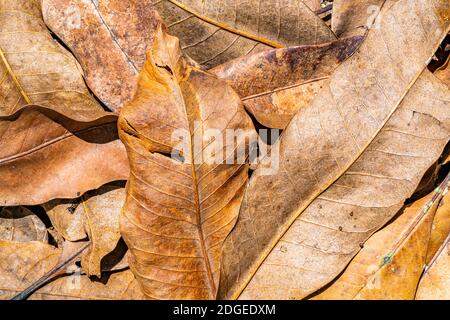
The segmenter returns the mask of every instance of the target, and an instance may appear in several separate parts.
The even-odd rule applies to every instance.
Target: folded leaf
[[[151,45],[154,31],[159,18],[153,8],[151,0],[43,0],[42,3],[44,19],[49,28],[59,36],[78,58],[86,74],[86,80],[89,87],[99,99],[107,105],[112,111],[117,111],[127,102],[131,99],[136,89],[138,74],[144,63],[147,46]]]
[[[119,221],[120,212],[123,206],[125,198],[125,192],[124,188],[119,188],[114,186],[108,185],[97,190],[88,192],[82,196],[83,201],[82,205],[84,209],[84,218],[86,231],[92,244],[82,257],[82,269],[89,275],[101,276],[101,262],[104,257],[115,249],[120,238]]]
[[[104,113],[103,108],[93,99],[84,83],[82,72],[80,66],[72,55],[52,38],[42,19],[40,1],[18,0],[5,0],[0,2],[0,116],[11,115],[26,105],[31,104],[40,105],[56,111],[66,116],[84,122],[87,118],[100,117]]]
[[[343,273],[336,281],[312,299],[329,300],[355,299],[414,300],[416,290],[426,262],[427,250],[429,245],[433,221],[443,193],[443,189],[438,189],[437,191],[415,202],[404,210],[396,219],[387,226],[373,235],[365,244],[363,249],[358,253]],[[449,179],[443,183],[447,184]]]
[[[183,50],[196,61],[208,69],[240,56],[273,48],[297,45],[317,44],[331,41],[337,38],[334,35],[321,19],[314,14],[302,1],[296,0],[270,1],[200,0],[153,0],[155,7],[164,19],[170,33],[180,38]]]
[[[386,0],[334,0],[333,3],[332,18],[331,27],[334,33],[339,37],[345,37],[359,35],[363,35],[369,28],[374,27],[379,28],[379,23],[383,17],[378,15],[382,7]],[[387,2],[392,2],[391,0]]]
[[[85,231],[83,218],[84,212],[80,199],[73,199],[69,200],[59,199],[54,199],[42,205],[51,221],[52,225],[63,238],[70,241],[76,241],[84,239],[88,236]]]
[[[371,30],[358,52],[340,66],[312,104],[298,112],[280,138],[279,173],[265,177],[258,168],[253,174],[244,198],[237,224],[224,245],[223,269],[219,298],[263,298],[267,299],[302,298],[324,286],[340,273],[370,235],[379,229],[402,207],[404,200],[412,195],[425,171],[437,160],[450,136],[449,106],[450,92],[427,71],[423,71],[438,45],[448,31],[450,23],[446,19],[450,12],[446,2],[436,0],[430,1],[399,0],[392,6],[384,10],[380,29]]]
[[[163,33],[160,28],[155,37],[154,46],[148,53],[148,59],[141,75],[138,90],[133,101],[122,109],[119,119],[119,134],[127,149],[131,170],[126,189],[127,195],[121,218],[121,232],[131,252],[130,266],[142,286],[147,297],[159,299],[213,299],[216,295],[220,266],[222,243],[235,224],[244,188],[248,178],[248,166],[245,152],[242,163],[233,160],[237,149],[245,145],[243,139],[226,141],[221,147],[219,135],[239,130],[249,139],[256,135],[251,120],[245,112],[238,96],[226,83],[192,65],[181,53],[178,39]],[[216,157],[214,163],[205,160],[212,146],[217,154],[222,151],[226,157]],[[187,140],[180,144],[179,136],[183,136]],[[211,136],[212,131],[218,136]]]
[[[243,101],[247,111],[254,115],[259,122],[267,127],[284,129],[298,110],[309,105],[316,95],[328,81],[331,74],[341,62],[353,54],[362,42],[363,37],[357,35],[356,37],[340,40],[324,44],[274,49],[238,58],[210,70],[210,72],[227,81],[238,93]]]
[[[46,109],[28,107],[7,120],[0,121],[0,175],[2,179],[0,186],[0,204],[5,206],[16,205],[31,205],[43,203],[55,198],[76,198],[88,190],[94,189],[110,181],[127,179],[129,172],[128,160],[123,145],[117,138],[116,117],[105,116],[88,122],[72,121]]]
[[[39,217],[29,210],[24,207],[5,207],[0,212],[0,239],[19,242],[38,241],[46,243],[48,239],[46,227]]]
[[[431,262],[431,263],[424,273],[417,289],[416,300],[449,300],[450,298],[450,233],[444,243]]]

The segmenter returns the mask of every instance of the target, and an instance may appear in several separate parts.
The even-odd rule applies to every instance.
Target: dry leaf
[[[84,121],[89,118],[99,117],[104,114],[102,107],[92,98],[84,83],[80,66],[72,55],[52,38],[42,19],[40,1],[18,0],[5,0],[0,2],[0,116],[11,115],[26,105],[31,104],[40,105],[54,110],[66,116],[80,121]]]
[[[117,138],[116,118],[108,116],[92,120],[92,122],[78,122],[63,118],[59,115],[49,113],[48,110],[28,107],[7,120],[0,121],[0,175],[2,179],[0,186],[0,204],[5,206],[16,205],[29,205],[40,204],[56,198],[76,198],[88,190],[96,188],[108,182],[116,180],[127,180],[129,172],[128,162],[123,145]]]
[[[148,53],[148,59],[141,75],[138,90],[133,101],[122,110],[119,119],[119,134],[126,147],[130,161],[131,173],[127,185],[127,195],[121,218],[121,232],[131,252],[130,266],[142,286],[147,297],[161,299],[215,299],[218,282],[222,243],[234,225],[247,178],[248,164],[226,164],[223,159],[216,164],[205,161],[206,148],[217,145],[207,134],[208,130],[240,129],[252,136],[256,134],[250,119],[246,114],[238,96],[225,82],[193,66],[181,55],[178,39],[163,33],[160,28],[155,37],[154,46]],[[179,146],[178,134],[187,138],[187,150]],[[222,150],[235,150],[234,142],[227,142]],[[169,156],[175,150],[179,151],[178,159]]]
[[[0,212],[0,239],[19,242],[36,241],[40,241],[46,243],[48,239],[46,227],[39,217],[25,207],[4,207]]]
[[[79,60],[86,74],[86,81],[91,90],[113,111],[117,111],[127,102],[131,99],[136,89],[138,74],[144,64],[146,47],[151,45],[154,31],[159,18],[153,8],[150,0],[42,0],[43,14],[46,23],[52,31],[56,33],[73,52]]]
[[[89,192],[82,196],[82,205],[84,209],[84,218],[86,231],[92,244],[82,257],[82,269],[89,275],[101,276],[101,262],[104,257],[115,249],[120,238],[119,221],[120,212],[124,204],[125,198],[125,189],[109,185],[94,191]]]
[[[84,226],[84,222],[83,218],[84,210],[82,205],[80,199],[67,200],[59,199],[54,199],[42,205],[51,221],[53,226],[59,234],[61,234],[64,239],[71,241],[76,241],[81,240],[87,237]]]
[[[11,298],[44,275],[49,271],[57,264],[61,257],[61,250],[40,242],[30,242],[24,243],[0,240],[0,299],[7,299]],[[82,275],[78,272],[71,276],[60,277],[46,285],[33,294],[30,299],[115,299],[143,299],[144,297],[139,288],[138,284],[130,270],[111,274],[106,284],[91,281],[87,276]],[[67,272],[73,272],[72,268]]]
[[[319,45],[303,46],[269,50],[264,52],[246,56],[230,61],[211,70],[217,76],[228,81],[231,86],[235,89],[242,99],[247,111],[254,115],[258,122],[268,127],[284,129],[299,109],[307,107],[317,94],[328,81],[330,75],[339,64],[353,54],[362,42],[363,36],[350,38]]]
[[[38,241],[26,242],[19,242],[0,240],[0,299],[9,299],[39,279],[53,267],[57,264],[61,251],[49,245]]]
[[[81,275],[76,275],[58,278],[30,296],[29,300],[143,300],[145,297],[140,289],[139,285],[130,269],[116,273],[112,273],[105,284],[101,282],[91,281],[87,276]]]
[[[450,193],[446,193],[440,202],[433,222],[432,231],[427,253],[426,264],[428,265],[433,258],[437,252],[442,246],[447,236],[450,232]],[[441,187],[443,190],[446,186]]]
[[[332,18],[331,27],[334,33],[339,37],[346,37],[364,34],[370,27],[379,27],[380,22],[383,17],[379,15],[386,0],[334,0],[333,3]]]
[[[170,34],[180,38],[183,51],[203,66],[208,69],[240,56],[273,48],[296,45],[318,44],[335,40],[335,36],[322,20],[318,17],[301,0],[267,1],[262,2],[254,1],[214,0],[166,0],[158,1],[154,0],[154,5],[166,22]]]
[[[450,300],[450,233],[444,243],[433,259],[423,275],[418,287],[416,296],[416,300]]]
[[[321,300],[363,299],[368,300],[414,300],[417,286],[426,262],[427,251],[433,222],[442,194],[442,190],[431,194],[415,202],[404,210],[397,218],[386,227],[376,233],[365,243],[364,247],[355,257],[346,269],[332,285],[313,298]]]
[[[279,171],[276,175],[264,176],[257,169],[253,174],[243,202],[237,224],[225,243],[219,298],[268,299],[302,298],[324,286],[340,273],[370,235],[379,229],[402,207],[404,200],[412,195],[425,171],[437,160],[449,138],[449,91],[428,72],[423,71],[438,45],[448,31],[450,23],[446,19],[450,13],[447,4],[439,0],[425,1],[400,0],[384,10],[380,28],[371,30],[358,52],[342,64],[330,78],[330,82],[310,106],[299,111],[281,137],[280,147]]]

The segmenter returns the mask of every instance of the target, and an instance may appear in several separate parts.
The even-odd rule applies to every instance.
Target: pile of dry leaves
[[[449,54],[450,4],[448,0],[272,0],[264,1],[206,0],[1,0],[0,9],[0,298],[10,299],[450,299],[450,202],[449,185],[450,91]]]

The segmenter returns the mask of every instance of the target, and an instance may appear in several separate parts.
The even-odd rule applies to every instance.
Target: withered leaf
[[[97,190],[88,192],[82,196],[82,206],[84,210],[84,218],[86,231],[92,244],[88,250],[83,255],[81,260],[83,271],[90,275],[101,276],[101,261],[105,256],[114,250],[120,238],[119,221],[120,212],[124,204],[125,198],[125,190],[116,186],[108,185]]]
[[[339,64],[353,54],[362,42],[363,36],[356,36],[351,38],[339,40],[325,44],[274,49],[238,58],[216,67],[210,70],[220,78],[226,79],[233,88],[238,92],[247,110],[263,125],[272,128],[284,129],[298,110],[309,105],[316,95],[328,81],[330,75]]]
[[[195,0],[154,0],[155,7],[164,19],[171,34],[180,38],[182,50],[204,67],[208,69],[240,56],[273,48],[296,45],[318,44],[335,40],[335,36],[322,20],[318,17],[301,0],[273,1]]]
[[[330,84],[324,88],[309,107],[299,110],[281,137],[278,174],[264,177],[257,169],[253,174],[244,198],[237,224],[224,245],[224,255],[219,298],[267,299],[302,298],[324,286],[340,273],[370,235],[379,229],[402,207],[404,200],[412,195],[425,171],[437,160],[449,138],[449,90],[427,71],[423,71],[438,45],[449,30],[449,6],[441,1],[418,1],[401,0],[382,11],[383,18],[379,29],[371,29],[358,52],[342,64],[330,78]]]
[[[383,17],[379,14],[386,0],[334,0],[333,3],[331,28],[338,37],[345,37],[359,35],[363,35],[370,27],[378,28],[381,20]],[[393,2],[391,0],[387,2],[388,4]]]
[[[245,112],[238,95],[226,83],[192,65],[182,56],[178,39],[165,33],[159,28],[141,76],[135,99],[121,110],[119,121],[119,134],[127,149],[131,170],[126,189],[127,195],[121,218],[121,232],[130,250],[130,267],[136,276],[148,298],[163,299],[215,299],[218,283],[222,243],[235,224],[247,176],[248,166],[245,153],[242,162],[234,161],[230,164],[217,157],[213,164],[205,160],[208,148],[216,144],[208,134],[209,130],[219,131],[225,135],[226,130],[242,130],[247,138],[256,135],[251,120]],[[236,149],[245,145],[245,139],[237,139],[236,144],[227,140],[218,152],[223,150],[227,160],[229,151],[234,158]],[[179,147],[179,134],[187,139],[187,148]],[[176,158],[166,156],[179,151]]]
[[[57,34],[78,58],[86,74],[86,80],[89,87],[101,101],[114,111],[118,111],[123,105],[131,99],[136,88],[138,75],[144,63],[147,46],[151,45],[154,31],[157,23],[160,19],[152,5],[152,0],[42,0],[43,14],[46,23],[51,30]]]
[[[0,210],[0,239],[5,240],[21,242],[34,241],[40,241],[46,243],[48,238],[45,224],[31,211],[24,207],[18,206],[20,207],[5,207]]]
[[[91,96],[84,82],[81,67],[72,55],[52,38],[42,19],[40,1],[18,0],[5,0],[0,2],[0,116],[5,116],[13,114],[26,105],[31,104],[40,105],[54,110],[71,118],[84,121],[88,118],[99,117],[104,113],[103,109]]]
[[[110,181],[127,179],[129,172],[128,160],[122,143],[117,139],[116,116],[106,116],[87,122],[73,121],[46,109],[28,107],[8,119],[0,121],[0,175],[2,179],[0,186],[0,204],[5,206],[18,205],[29,205],[40,204],[56,198],[76,198],[88,190],[94,189]]]
[[[386,227],[376,233],[364,244],[364,248],[356,255],[344,272],[336,281],[313,299],[332,300],[352,299],[413,300],[415,296],[417,286],[425,265],[428,247],[434,218],[444,191],[440,190],[415,202],[404,210],[397,218]]]
[[[445,64],[435,71],[434,75],[437,77],[443,82],[450,88],[450,66],[449,68],[450,62],[450,55],[445,63]]]
[[[34,241],[25,243],[0,240],[0,299],[7,299],[11,298],[51,270],[58,262],[61,258],[62,251],[49,245]],[[73,268],[69,268],[68,273],[76,271],[74,275],[68,276],[60,277],[46,285],[29,297],[29,299],[135,299],[143,299],[144,295],[140,291],[139,286],[130,270],[111,274],[105,285],[101,282],[93,282],[86,276],[81,274]],[[10,266],[15,266],[13,270]]]
[[[447,236],[450,232],[450,193],[448,193],[448,186],[442,185],[441,190],[446,194],[441,200],[438,207],[434,218],[430,240],[428,247],[426,262],[427,266],[429,264],[438,251],[442,246]]]
[[[319,10],[321,7],[321,0],[301,0],[313,11]]]
[[[450,283],[450,233],[444,243],[431,262],[430,266],[426,270],[423,275],[418,287],[416,297],[417,300],[450,300],[450,289],[449,291]]]
[[[51,221],[52,225],[63,238],[70,241],[77,241],[86,238],[87,236],[84,226],[83,214],[84,214],[83,206],[81,204],[81,200],[79,199],[72,199],[68,200],[62,199],[54,199],[42,205]]]

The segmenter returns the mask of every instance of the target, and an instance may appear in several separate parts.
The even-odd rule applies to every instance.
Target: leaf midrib
[[[187,111],[187,109],[184,97],[181,91],[180,83],[176,80],[172,80],[176,83],[180,100],[178,100],[182,103],[182,107],[185,114],[187,126],[189,128],[190,144],[189,142],[190,150],[190,157],[191,173],[193,182],[196,211],[197,214],[196,217],[197,228],[199,236],[199,240],[201,248],[205,263],[209,286],[210,291],[208,295],[213,296],[216,291],[216,288],[209,258],[206,248],[202,225],[200,197],[199,192],[197,175],[195,167],[194,158],[194,148],[192,138],[193,140],[193,132],[191,132],[191,128]],[[199,108],[199,112],[201,115],[201,108]]]

